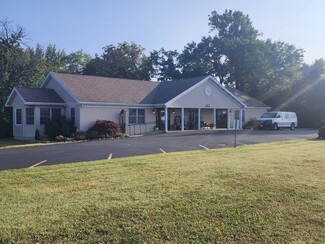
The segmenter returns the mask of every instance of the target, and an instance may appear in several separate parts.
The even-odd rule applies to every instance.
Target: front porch
[[[209,107],[205,108],[180,108],[166,107],[164,108],[157,108],[154,110],[156,114],[156,124],[159,129],[166,132],[171,131],[199,130],[206,129],[218,129],[223,128],[228,129],[235,128],[234,120],[239,120],[237,128],[241,129],[243,121],[243,109],[216,108]]]

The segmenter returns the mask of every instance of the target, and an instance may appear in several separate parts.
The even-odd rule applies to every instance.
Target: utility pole
[[[234,144],[234,148],[236,148],[237,144],[237,124],[238,120],[236,118],[235,123],[235,131]]]

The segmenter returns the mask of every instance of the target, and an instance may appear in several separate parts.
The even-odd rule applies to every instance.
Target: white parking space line
[[[209,150],[210,149],[200,144],[199,146],[205,149],[205,150]]]
[[[160,151],[165,154],[168,152],[164,151],[161,147],[160,150]]]
[[[40,162],[33,165],[27,168],[32,168],[44,163],[48,161],[46,160],[44,160]]]
[[[109,160],[112,159],[112,153],[110,153],[107,159]]]

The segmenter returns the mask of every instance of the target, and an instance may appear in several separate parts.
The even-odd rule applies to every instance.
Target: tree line
[[[37,87],[49,71],[132,79],[167,81],[204,75],[213,75],[225,86],[234,87],[278,110],[291,110],[296,112],[300,120],[300,125],[306,127],[320,127],[325,121],[325,103],[322,98],[325,91],[325,62],[323,58],[318,59],[311,65],[304,63],[303,56],[304,51],[291,44],[279,41],[261,40],[262,33],[255,29],[249,17],[240,11],[225,10],[225,12],[220,14],[214,11],[209,15],[209,22],[210,32],[198,42],[188,42],[182,51],[160,49],[146,53],[144,48],[137,44],[125,42],[104,47],[101,55],[96,54],[94,58],[81,50],[69,53],[59,49],[53,43],[44,48],[38,44],[34,48],[26,46],[24,29],[19,26],[13,28],[12,23],[6,20],[0,21],[0,136],[8,136],[7,132],[11,130],[11,109],[5,109],[4,105],[7,97],[14,86],[27,87]]]

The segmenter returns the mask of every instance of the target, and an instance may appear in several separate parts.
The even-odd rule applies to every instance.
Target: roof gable
[[[156,91],[154,102],[156,104],[164,104],[168,102],[176,97],[180,95],[187,90],[192,87],[199,82],[208,76],[201,76],[199,77],[189,78],[180,80],[170,81],[161,82],[158,87]]]
[[[18,95],[25,105],[26,104],[63,104],[65,103],[63,99],[52,89],[42,88],[23,88],[15,87],[12,91],[6,103],[6,106],[11,106],[11,103],[16,95]]]
[[[178,99],[179,99],[195,89],[196,88],[205,82],[209,80],[214,85],[226,96],[232,100],[236,103],[243,107],[246,107],[244,103],[243,103],[235,96],[230,92],[213,77],[211,76],[205,76],[203,77],[198,77],[196,83],[191,86],[180,94],[174,97],[170,100],[166,102],[166,104],[170,104],[174,102]]]

